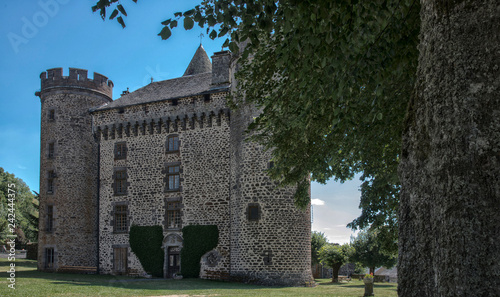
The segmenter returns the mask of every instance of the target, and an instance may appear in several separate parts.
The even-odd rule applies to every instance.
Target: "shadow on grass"
[[[178,280],[158,278],[150,279],[138,278],[134,278],[126,276],[101,275],[91,274],[74,274],[46,272],[37,271],[37,265],[36,261],[30,260],[16,260],[16,267],[23,268],[17,272],[17,278],[36,279],[43,280],[51,285],[86,287],[102,287],[126,289],[141,290],[169,290],[173,291],[196,290],[228,290],[232,289],[247,290],[261,289],[270,287],[238,283],[209,280],[205,280],[193,278]],[[4,261],[0,261],[0,264],[8,264]]]
[[[320,281],[316,283],[320,286],[335,286],[349,288],[364,288],[364,284],[362,283],[356,284],[358,283],[352,282],[344,282],[336,283],[324,281]],[[385,289],[397,291],[397,286],[396,284],[384,283],[374,283],[374,289],[381,288],[381,289]]]
[[[25,270],[31,268],[36,270],[37,268],[37,262],[33,260],[20,259],[16,258],[15,262],[16,266],[22,266]]]

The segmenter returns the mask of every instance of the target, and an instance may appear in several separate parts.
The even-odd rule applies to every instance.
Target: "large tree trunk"
[[[399,170],[402,185],[400,211],[398,286],[398,296],[498,296],[500,288],[500,6],[499,0],[479,1],[422,1],[420,54],[416,92],[409,109],[403,140],[402,157]]]
[[[338,283],[338,279],[339,271],[342,265],[343,264],[337,264],[332,266],[332,282],[334,283]]]

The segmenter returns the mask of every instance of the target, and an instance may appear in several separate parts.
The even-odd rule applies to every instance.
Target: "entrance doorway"
[[[181,260],[180,254],[182,247],[183,240],[181,236],[177,233],[171,233],[164,237],[163,241],[164,255],[164,278],[173,278],[174,274],[180,272]]]
[[[168,258],[167,256],[168,261],[167,266],[168,264],[167,274],[167,278],[173,278],[174,274],[180,271],[180,249],[179,245],[174,247],[169,247],[168,250]]]

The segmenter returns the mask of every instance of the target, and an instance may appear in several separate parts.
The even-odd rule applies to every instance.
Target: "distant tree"
[[[319,250],[319,258],[322,265],[332,268],[332,282],[338,282],[338,276],[339,270],[343,264],[347,263],[353,251],[352,247],[348,244],[341,245],[335,244],[326,244]]]
[[[351,257],[351,260],[361,263],[365,267],[369,267],[370,273],[374,273],[376,267],[380,267],[383,266],[389,268],[393,267],[397,261],[396,253],[391,253],[383,249],[382,244],[378,236],[378,230],[365,230],[358,233],[357,237],[352,240],[351,245],[354,249],[354,252]]]
[[[357,274],[364,274],[366,269],[364,265],[358,262],[355,262],[355,268],[354,273]]]
[[[8,222],[10,210],[9,203],[9,184],[15,184],[15,187],[10,188],[16,191],[10,193],[11,194],[15,194],[14,206],[15,222],[15,232],[19,237],[17,241],[20,247],[29,241],[36,242],[38,239],[38,208],[37,210],[38,201],[36,197],[22,179],[15,177],[15,175],[7,172],[2,168],[0,166],[0,241],[5,241],[7,235],[11,234],[8,227],[12,222]]]
[[[319,256],[318,252],[324,245],[328,243],[327,239],[323,232],[313,231],[311,235],[311,264],[313,265],[318,264],[320,263]]]
[[[26,235],[30,242],[38,242],[38,234],[39,228],[38,230],[39,218],[39,193],[33,191],[34,194],[31,203],[31,207],[29,204],[21,210],[24,218],[25,217],[27,222],[25,230]]]

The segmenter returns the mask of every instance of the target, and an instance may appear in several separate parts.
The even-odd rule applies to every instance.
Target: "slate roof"
[[[208,56],[201,43],[194,55],[183,76],[190,75],[194,75],[207,72],[211,72],[212,70],[212,65]]]
[[[218,92],[227,90],[228,86],[211,86],[212,80],[211,63],[203,47],[200,45],[189,65],[184,76],[177,78],[161,81],[151,83],[137,90],[122,96],[114,101],[94,109],[91,111],[105,110],[153,102],[186,97],[200,94]],[[192,75],[185,74],[193,71]],[[206,65],[207,59],[210,67]]]

